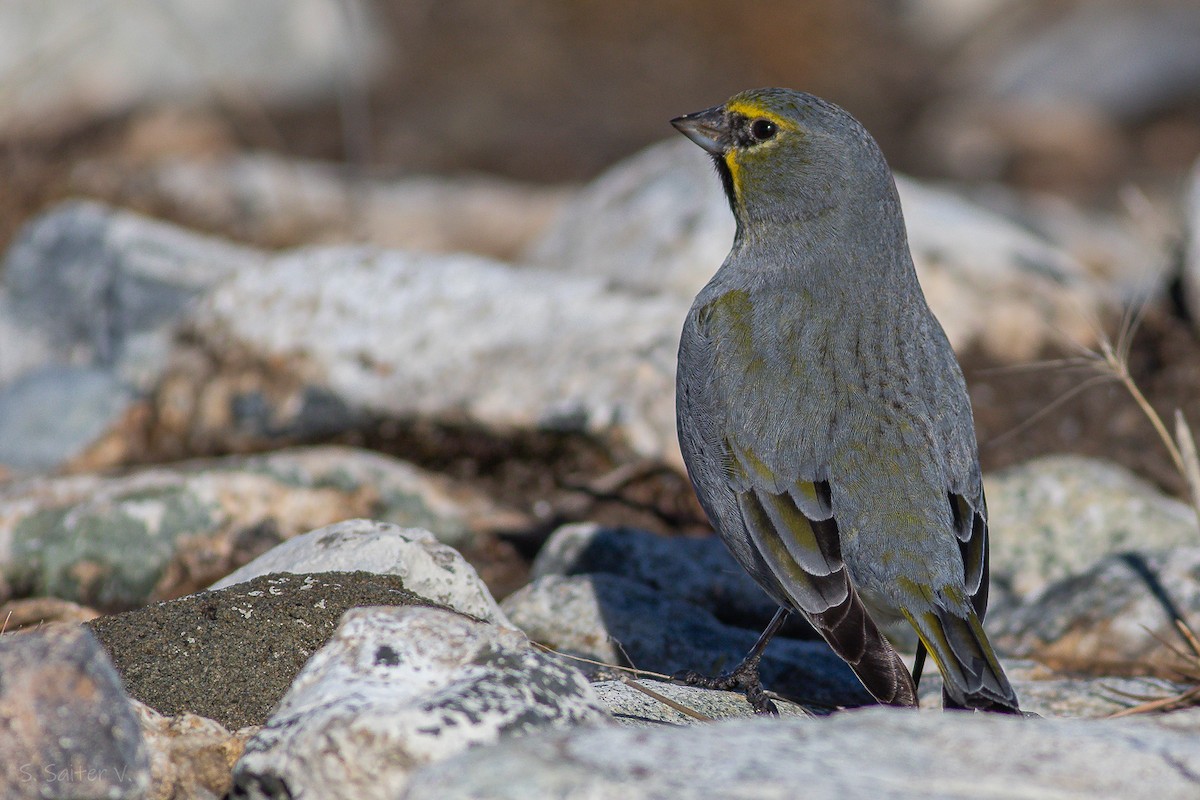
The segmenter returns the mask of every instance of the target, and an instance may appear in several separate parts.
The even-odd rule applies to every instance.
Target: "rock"
[[[320,525],[352,517],[369,516],[406,525],[426,527],[445,540],[462,545],[516,519],[474,491],[380,454],[338,447],[318,447],[282,451],[262,456],[229,458],[139,469],[117,478],[94,475],[28,479],[0,487],[0,573],[17,595],[45,594],[107,608],[128,608],[153,600],[178,596],[205,587],[280,541]]]
[[[1051,584],[1026,603],[988,620],[998,646],[1017,656],[1032,658],[1056,669],[1100,675],[1174,675],[1183,664],[1168,645],[1186,649],[1172,620],[1176,614],[1186,621],[1200,620],[1200,546],[1155,550],[1132,550],[1104,557],[1087,570]]]
[[[702,689],[642,678],[634,684],[619,680],[598,681],[593,685],[601,701],[619,724],[634,727],[655,727],[665,724],[675,725],[696,724],[703,721],[754,716],[754,711],[742,693]],[[810,714],[799,705],[777,698],[776,705],[781,717],[804,716]],[[681,711],[636,687],[651,691],[679,705],[687,708],[691,713]],[[698,714],[707,719],[696,719]]]
[[[698,538],[660,535],[631,528],[613,528],[591,523],[565,525],[554,532],[539,551],[532,566],[531,580],[550,575],[566,576],[601,573],[616,575],[638,582],[655,591],[705,609],[723,623],[759,631],[764,630],[778,607],[735,561],[718,536]]]
[[[123,429],[137,413],[132,392],[110,370],[78,366],[51,366],[26,372],[10,384],[0,388],[0,464],[17,470],[34,471],[45,469],[74,460],[86,460],[103,447],[97,447],[112,432]]]
[[[1074,254],[960,195],[898,175],[897,182],[916,268],[930,304],[942,323],[953,346],[960,351],[978,342],[1005,362],[1031,359],[1043,345],[1065,336],[1088,345],[1095,339],[1089,322],[1111,303],[1107,290],[1091,281],[1087,268]],[[614,286],[641,292],[668,292],[689,302],[725,259],[733,238],[733,221],[721,189],[703,153],[682,139],[656,146],[617,165],[582,191],[553,226],[532,246],[528,257],[537,265],[583,275],[604,277]]]
[[[987,97],[1044,107],[1080,105],[1117,120],[1135,120],[1168,110],[1196,98],[1196,86],[1200,79],[1200,56],[1195,47],[1195,37],[1200,34],[1200,8],[1170,0],[1151,0],[1147,2],[1110,2],[1078,5],[1052,24],[1023,31],[1010,39],[1008,47],[996,53],[996,62],[979,67]]]
[[[147,753],[134,712],[114,668],[92,633],[78,626],[62,624],[0,637],[0,715],[5,733],[0,738],[0,758],[6,766],[0,776],[0,794],[6,798],[130,798],[142,798],[151,783]]]
[[[87,201],[68,201],[27,222],[5,256],[3,270],[8,316],[22,327],[42,332],[62,358],[110,366],[139,346],[138,339],[176,320],[183,309],[200,293],[223,279],[264,261],[263,254],[138,215]]]
[[[960,352],[976,344],[1007,364],[1034,360],[1045,346],[1067,342],[1088,347],[1096,342],[1094,322],[1115,306],[1113,289],[1096,278],[1077,255],[961,195],[898,175],[896,181],[908,231],[909,243],[924,293],[953,346]]]
[[[1178,233],[1164,220],[1172,213],[1159,208],[1147,198],[1134,192],[1126,192],[1121,196],[1127,207],[1121,214],[1091,208],[1058,195],[1020,192],[996,183],[986,183],[970,191],[970,199],[997,213],[1017,226],[1061,247],[1084,266],[1097,291],[1103,292],[1115,307],[1125,309],[1164,302],[1178,265]]]
[[[193,714],[186,713],[176,717],[165,717],[144,704],[133,700],[133,707],[140,723],[150,760],[150,788],[145,800],[173,800],[177,798],[193,798],[197,800],[218,800],[226,796],[232,785],[233,766],[242,753],[246,742],[258,729],[250,727],[231,733],[218,723]]]
[[[679,326],[687,306],[675,298],[629,294],[605,288],[601,280],[522,269],[470,256],[443,256],[342,247],[298,251],[237,274],[208,295],[198,308],[189,332],[199,360],[182,361],[169,377],[175,421],[155,431],[163,440],[204,441],[210,447],[269,442],[359,427],[374,419],[420,420],[423,424],[467,427],[482,436],[507,437],[515,434],[578,435],[612,449],[680,463],[674,429],[672,390]]]
[[[992,18],[1004,23],[984,25],[947,65],[957,85],[939,101],[930,104],[918,127],[923,133],[922,149],[938,159],[937,167],[974,180],[1025,175],[1045,185],[1048,179],[1108,187],[1131,157],[1121,131],[1137,123],[1185,112],[1195,100],[1200,68],[1195,39],[1200,32],[1200,8],[1173,0],[1111,0],[1102,3],[1034,4],[1024,15],[1000,14]]]
[[[469,252],[501,259],[514,258],[552,219],[569,193],[567,189],[542,187],[490,177],[418,177],[395,180],[354,179],[336,165],[287,159],[273,154],[244,154],[222,159],[176,159],[131,170],[128,165],[94,161],[74,168],[71,184],[91,196],[103,196],[112,202],[169,208],[172,218],[191,227],[221,232],[237,240],[275,248],[353,240],[383,247],[435,252]]]
[[[1033,661],[1003,658],[1005,670],[1016,692],[1023,712],[1049,718],[1072,718],[1101,719],[1127,710],[1141,702],[1137,698],[1167,697],[1184,691],[1187,687],[1161,678],[1149,677],[1079,677],[1065,676]],[[941,702],[942,680],[937,668],[928,668],[919,686],[919,699],[923,708],[938,708]],[[1168,715],[1154,714],[1141,717],[1151,722],[1161,722]]]
[[[723,262],[734,237],[734,220],[707,155],[685,141],[670,140],[652,146],[610,168],[569,202],[557,220],[530,247],[525,258],[538,267],[589,276],[602,276],[613,285],[638,292],[670,292],[690,300]]]
[[[712,676],[735,667],[756,642],[757,632],[721,624],[708,611],[657,592],[632,580],[607,573],[568,577],[550,575],[537,579],[500,603],[510,620],[535,641],[566,656],[669,675],[688,669]],[[767,649],[760,668],[766,687],[802,704],[829,708],[873,702],[847,665],[823,642],[776,638]],[[611,672],[582,661],[576,664],[595,678],[610,677]]]
[[[414,775],[404,800],[464,800],[471,798],[587,797],[591,800],[657,798],[696,800],[734,797],[793,798],[801,786],[805,798],[887,797],[891,800],[944,800],[983,796],[1031,798],[1152,796],[1161,800],[1192,799],[1200,788],[1200,751],[1195,746],[1195,732],[1166,729],[1136,721],[1030,720],[990,714],[927,714],[875,707],[818,719],[748,719],[685,727],[615,728],[559,732],[478,749],[424,768]]]
[[[0,624],[4,633],[11,633],[27,627],[34,627],[53,622],[85,622],[101,615],[98,611],[72,602],[50,597],[39,597],[6,602],[0,605]]]
[[[404,528],[371,520],[359,519],[333,524],[294,538],[273,548],[212,586],[214,590],[230,587],[270,573],[365,572],[398,576],[410,591],[453,609],[489,622],[507,626],[511,625],[472,566],[454,549],[438,541],[430,531],[417,528]]]
[[[172,331],[183,310],[197,295],[223,277],[262,261],[262,254],[93,203],[75,201],[62,204],[26,225],[4,258],[0,296],[0,353],[13,353],[0,358],[0,464],[29,471],[44,470],[68,464],[80,469],[106,467],[127,460],[138,452],[144,407],[136,401],[156,383],[166,362]]]
[[[542,731],[603,721],[608,718],[593,690],[580,673],[531,648],[521,634],[438,610],[362,608],[347,612],[334,639],[309,662],[263,730],[250,741],[235,770],[235,798],[288,798],[305,796],[362,799],[399,797],[414,769],[471,748]]]
[[[1049,584],[1082,572],[1102,557],[1125,551],[1188,545],[1197,542],[1197,515],[1189,506],[1162,494],[1159,490],[1116,464],[1073,456],[1046,456],[986,477],[985,486],[988,501],[992,582],[1022,598],[1029,598]]]
[[[382,42],[376,26],[351,26],[350,19],[363,19],[369,4],[354,3],[352,14],[318,0],[274,0],[248,5],[229,1],[202,6],[179,0],[152,7],[131,8],[117,0],[97,4],[69,0],[52,11],[39,2],[6,3],[0,10],[0,50],[8,54],[0,68],[0,82],[7,87],[7,98],[0,115],[0,138],[52,132],[80,125],[95,117],[108,117],[145,103],[170,99],[178,102],[223,100],[221,104],[246,102],[271,106],[331,97],[347,74],[361,80],[379,63]]]
[[[204,592],[86,623],[107,649],[130,694],[168,717],[189,713],[209,718],[230,729],[262,724],[310,657],[329,640],[343,611],[362,605],[429,605],[433,602],[410,592],[396,575],[327,572],[304,575],[269,575],[218,591]]]

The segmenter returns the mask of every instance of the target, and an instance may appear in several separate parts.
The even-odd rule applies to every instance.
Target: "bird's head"
[[[788,89],[770,88],[741,92],[722,105],[673,119],[673,126],[712,155],[740,229],[761,224],[815,222],[848,204],[870,204],[894,200],[895,192],[891,174],[877,144],[857,120],[837,106],[808,94]]]

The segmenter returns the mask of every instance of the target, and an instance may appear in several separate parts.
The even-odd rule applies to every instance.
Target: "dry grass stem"
[[[692,709],[640,684],[627,676],[622,675],[617,679],[622,683],[687,716],[705,722],[714,722],[714,718]]]

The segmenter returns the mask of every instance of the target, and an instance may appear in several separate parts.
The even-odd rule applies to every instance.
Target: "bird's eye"
[[[774,136],[778,130],[777,124],[765,118],[757,118],[751,124],[749,130],[750,134],[756,141],[761,142],[768,140]]]

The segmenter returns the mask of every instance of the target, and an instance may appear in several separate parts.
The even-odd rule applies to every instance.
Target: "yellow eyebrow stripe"
[[[763,118],[769,120],[782,129],[796,130],[795,124],[762,106],[746,101],[734,101],[726,104],[726,111],[743,115],[750,119]]]

